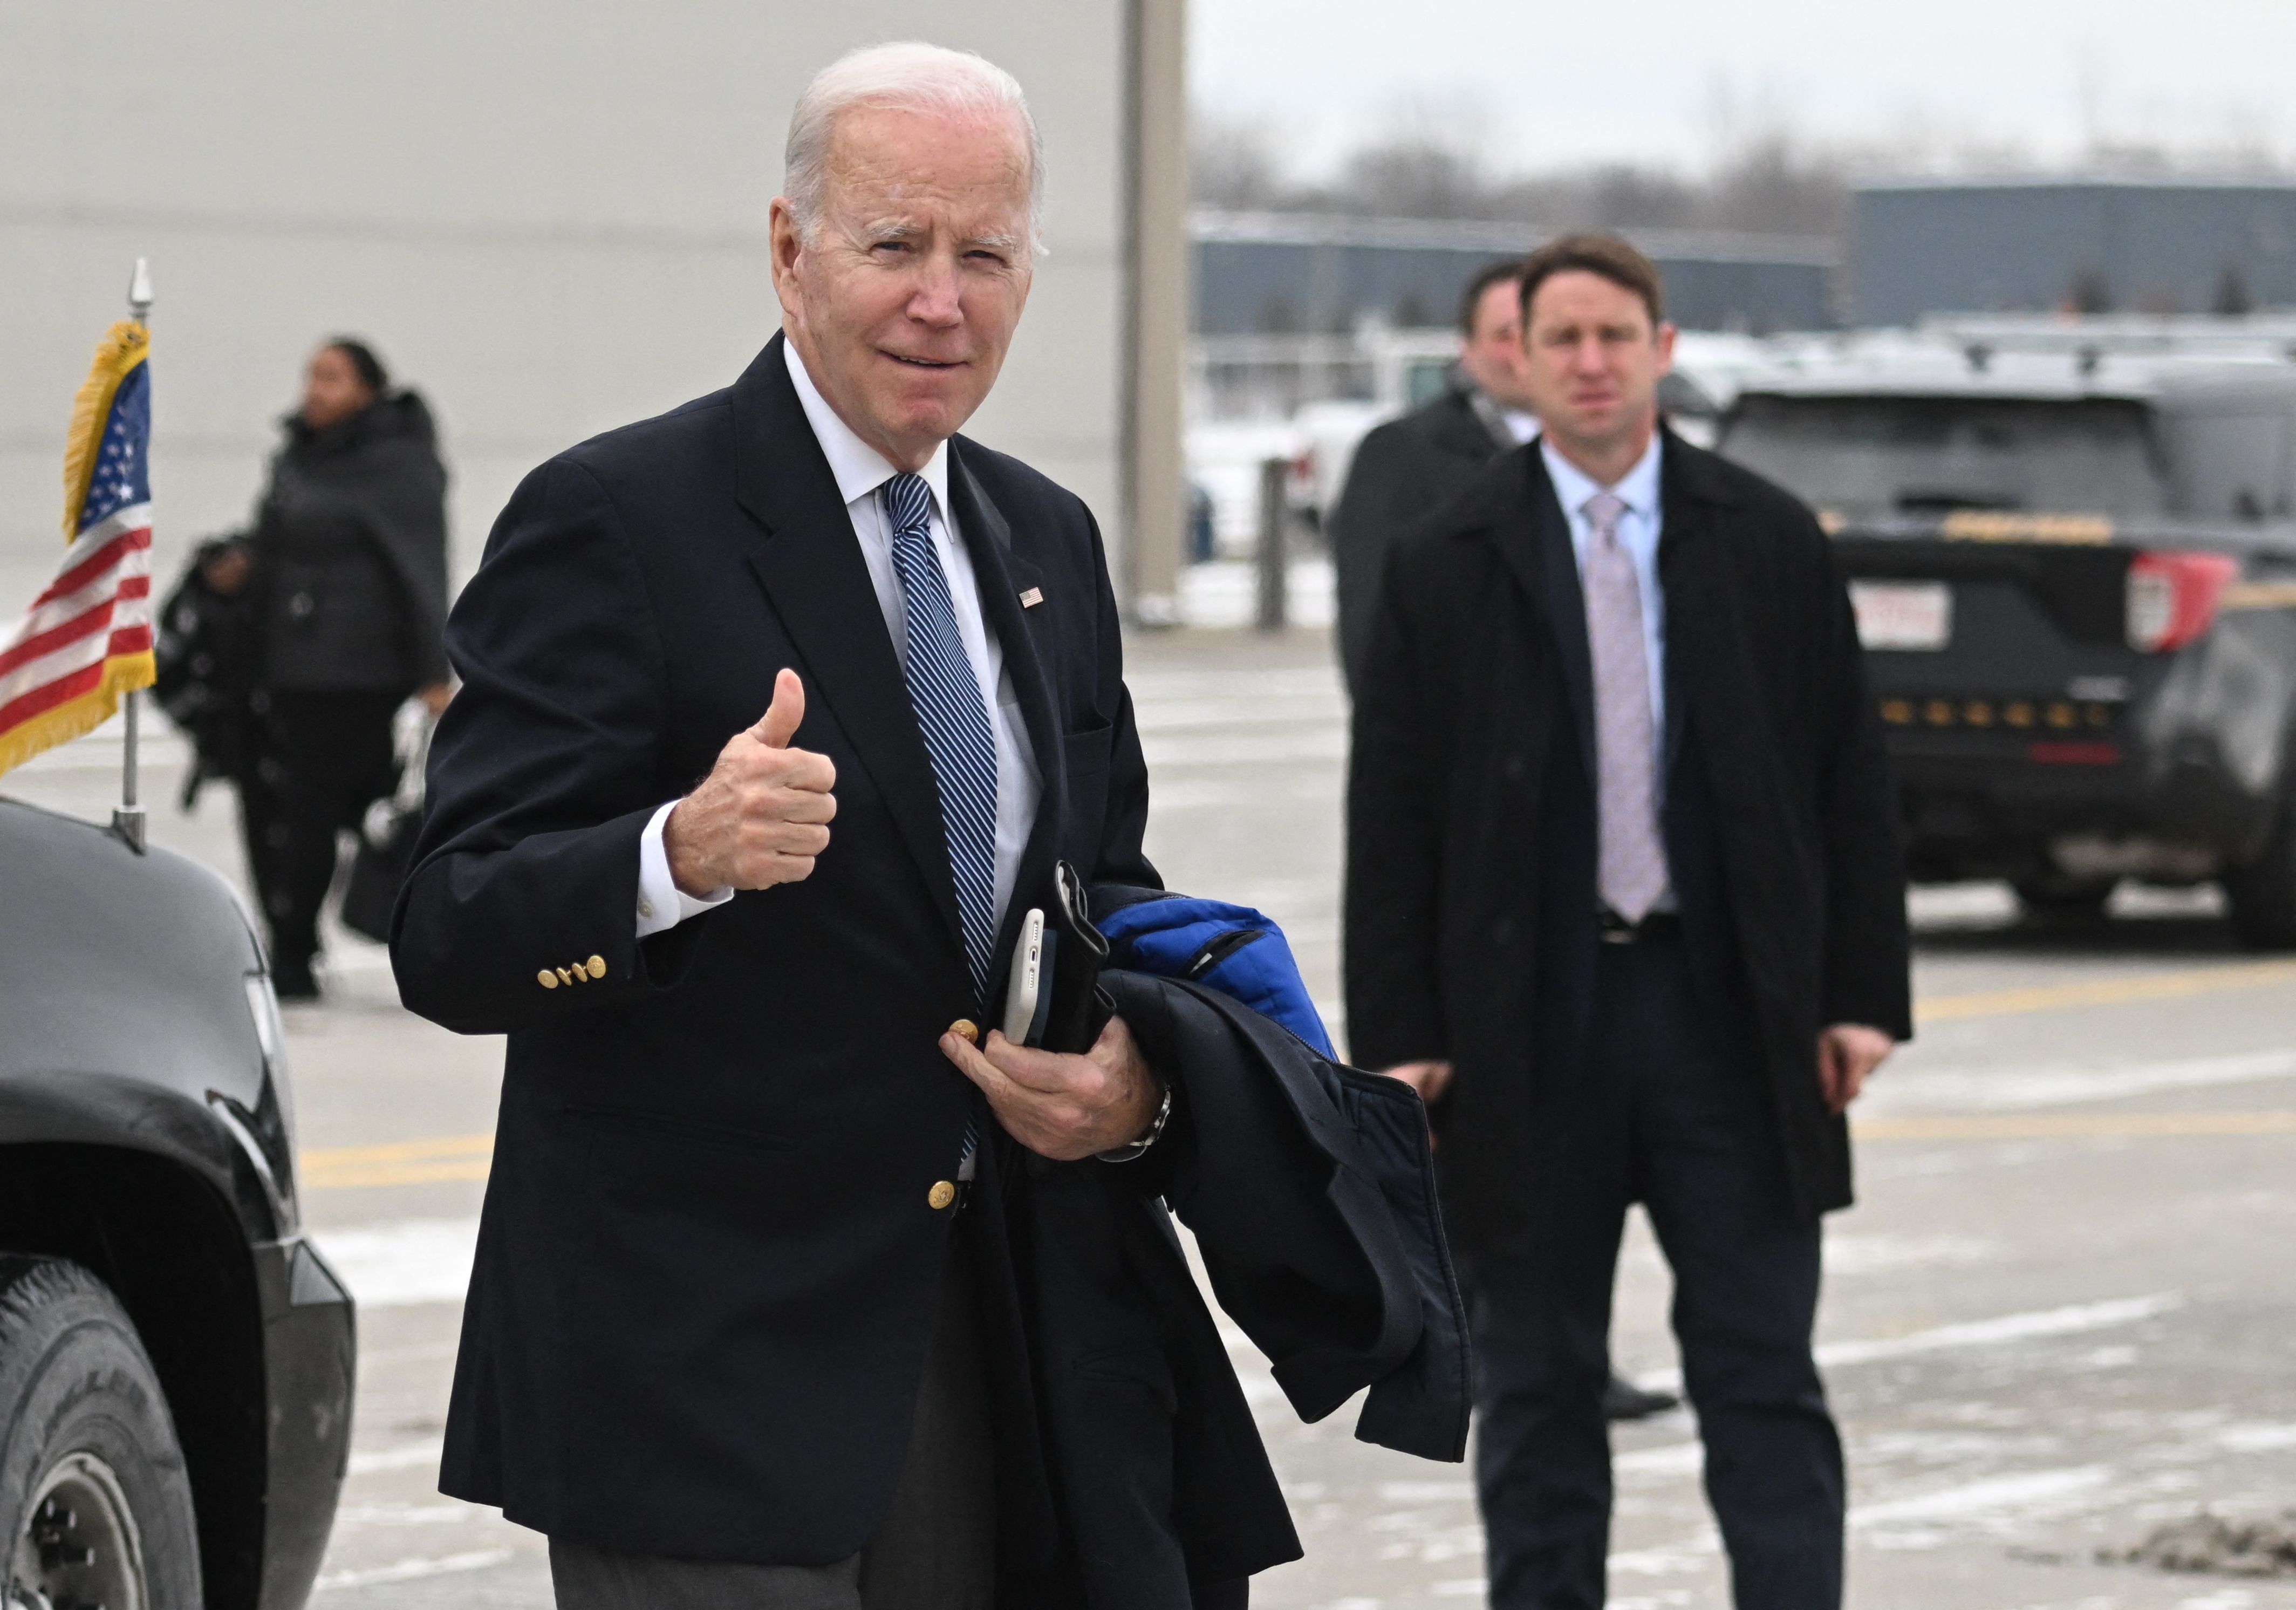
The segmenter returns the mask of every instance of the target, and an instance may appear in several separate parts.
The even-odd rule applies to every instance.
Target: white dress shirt
[[[1536,415],[1520,409],[1502,408],[1501,416],[1517,445],[1527,444],[1539,435],[1540,426]]]
[[[1604,488],[1563,458],[1548,440],[1541,439],[1540,451],[1569,525],[1574,554],[1583,580],[1591,530],[1584,505],[1600,492],[1608,491],[1626,504],[1617,531],[1635,566],[1644,628],[1655,743],[1660,745],[1658,775],[1662,776],[1665,722],[1665,610],[1657,560],[1663,525],[1660,493],[1661,438],[1655,432],[1645,453],[1617,484]]]
[[[931,491],[930,535],[950,590],[960,636],[989,713],[996,748],[997,784],[994,892],[996,916],[1001,924],[1041,798],[1041,777],[998,641],[983,617],[973,565],[956,530],[948,497],[947,447],[944,441],[918,472]],[[885,522],[879,489],[900,472],[847,426],[819,391],[792,343],[783,343],[791,382],[839,488],[898,659],[906,667],[906,603],[892,558],[892,531]],[[642,836],[636,932],[641,940],[730,899],[727,887],[698,899],[676,889],[661,837],[673,800],[658,809]]]

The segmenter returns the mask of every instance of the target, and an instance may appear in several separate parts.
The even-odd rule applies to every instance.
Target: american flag
[[[151,392],[148,333],[139,321],[115,324],[99,345],[91,374],[77,397],[65,461],[67,546],[61,569],[22,620],[0,639],[0,771],[93,728],[114,713],[123,693],[150,686],[154,679],[150,573],[152,514],[148,472]]]

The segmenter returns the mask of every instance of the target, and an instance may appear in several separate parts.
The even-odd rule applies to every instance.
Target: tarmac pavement
[[[2205,1507],[2231,1520],[2262,1519],[2296,1503],[2296,961],[2240,954],[2205,894],[2122,891],[2111,923],[2061,928],[2022,924],[2004,891],[1970,885],[1915,894],[1921,1038],[1886,1066],[1858,1110],[1859,1206],[1830,1220],[1819,1351],[1848,1448],[1852,1490],[1850,1602],[1879,1610],[1972,1606],[2063,1610],[2296,1610],[2296,1579],[2195,1575],[2099,1560]],[[543,1540],[434,1491],[437,1452],[499,1079],[500,1041],[453,1036],[403,1012],[379,948],[338,934],[327,1001],[287,1011],[308,1221],[361,1300],[361,1364],[354,1458],[316,1607],[549,1605]],[[1322,631],[1275,636],[1185,630],[1136,639],[1131,674],[1154,787],[1150,850],[1172,886],[1255,905],[1281,922],[1335,1026],[1343,704]],[[1431,1610],[1482,1598],[1480,1532],[1467,1473],[1355,1443],[1350,1408],[1312,1427],[1296,1423],[1250,1345],[1233,1337],[1239,1367],[1293,1505],[1308,1557],[1258,1579],[1255,1603],[1284,1610]],[[1686,1409],[1619,1430],[1611,1604],[1626,1607],[1726,1606],[1726,1571],[1701,1491],[1695,1424]],[[1620,1365],[1645,1383],[1674,1379],[1664,1266],[1638,1217],[1622,1257],[1614,1341]],[[213,789],[188,818],[171,805],[181,745],[160,740],[145,774],[154,839],[240,875],[228,793]],[[0,791],[100,817],[114,798],[117,743],[101,733],[7,776]]]

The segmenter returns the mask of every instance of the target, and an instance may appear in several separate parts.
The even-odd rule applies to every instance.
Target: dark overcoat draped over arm
[[[1467,1247],[1521,1230],[1525,1171],[1535,1154],[1537,1089],[1569,1054],[1595,944],[1590,741],[1582,613],[1564,522],[1535,446],[1495,460],[1467,495],[1407,536],[1390,559],[1366,678],[1357,691],[1349,800],[1346,976],[1351,1050],[1366,1067],[1448,1057],[1456,1080],[1434,1111],[1452,1235]],[[1844,587],[1826,539],[1808,511],[1779,488],[1669,434],[1663,451],[1660,572],[1666,597],[1669,852],[1680,875],[1712,858],[1716,922],[1693,964],[1723,990],[1717,1023],[1746,1029],[1742,1055],[1764,1083],[1797,1205],[1811,1214],[1846,1204],[1852,1195],[1846,1123],[1824,1110],[1815,1076],[1815,1039],[1821,1025],[1846,1020],[1910,1035],[1901,848],[1881,733]]]
[[[1356,1436],[1422,1457],[1455,1461],[1464,1456],[1470,1393],[1464,1313],[1442,1230],[1423,1107],[1404,1084],[1335,1064],[1277,1025],[1221,995],[1179,981],[1115,972],[1106,981],[1147,1054],[1177,1081],[1175,1117],[1166,1141],[1136,1164],[1017,1158],[999,1193],[1038,1372],[1037,1406],[1067,1535],[1056,1577],[1095,1610],[1241,1605],[1240,1579],[1300,1552],[1245,1400],[1171,1228],[1173,1213],[1193,1231],[1221,1306],[1271,1360],[1276,1382],[1302,1419],[1320,1420],[1368,1386]]]

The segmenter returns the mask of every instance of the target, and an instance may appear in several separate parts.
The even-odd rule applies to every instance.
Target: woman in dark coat
[[[445,473],[429,409],[414,391],[393,389],[383,366],[363,342],[338,338],[320,347],[308,362],[303,400],[290,416],[242,558],[219,561],[253,591],[258,650],[255,762],[241,777],[246,849],[271,932],[275,982],[283,998],[315,998],[319,911],[336,869],[339,831],[357,826],[368,806],[396,785],[392,719],[409,696],[419,694],[435,714],[451,690],[442,640],[447,601]]]

